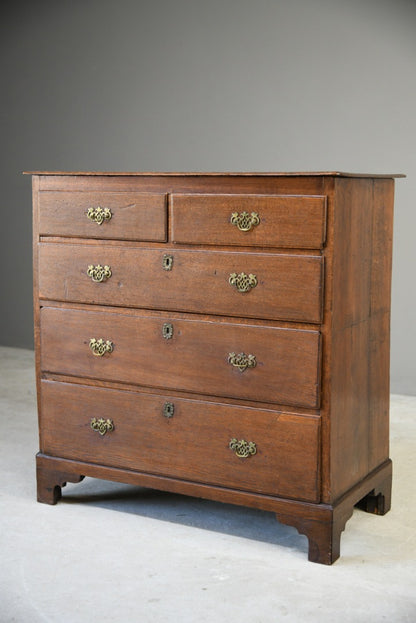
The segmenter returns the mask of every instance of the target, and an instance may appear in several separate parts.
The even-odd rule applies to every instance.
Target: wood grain
[[[390,459],[367,475],[365,479],[355,485],[350,491],[334,504],[319,504],[286,498],[228,488],[142,472],[111,467],[104,465],[64,459],[39,453],[36,458],[38,489],[38,500],[50,504],[55,504],[61,494],[61,486],[65,485],[66,481],[75,482],[87,476],[203,498],[222,502],[251,507],[276,513],[277,518],[283,523],[293,526],[302,534],[307,536],[309,544],[308,557],[310,561],[328,565],[332,564],[340,556],[340,537],[346,521],[351,515],[355,504],[367,497],[367,493],[373,491],[380,492],[381,498],[387,500],[387,504],[383,505],[387,510],[392,477],[392,467]]]
[[[118,176],[98,175],[90,176],[82,175],[39,175],[40,190],[46,191],[119,192],[135,192],[158,193],[162,192],[171,193],[211,193],[219,194],[223,193],[254,194],[292,194],[321,195],[324,177],[316,176],[295,176],[291,177],[283,176],[223,175],[218,176],[207,174],[192,176],[143,174],[139,176],[132,175]]]
[[[231,195],[173,194],[171,200],[172,241],[180,243],[224,245],[280,247],[318,249],[324,245],[326,233],[326,197],[291,196]],[[260,222],[249,231],[242,231],[230,221],[231,215],[236,212],[258,213]]]
[[[41,172],[33,177],[35,339],[41,452],[37,458],[38,500],[55,504],[66,481],[76,482],[87,475],[268,510],[309,538],[309,560],[331,565],[340,554],[340,535],[356,504],[370,513],[383,514],[391,507],[391,462],[388,457],[389,415],[389,332],[393,193],[394,175],[351,174],[335,172],[272,174]],[[112,202],[115,218],[101,227],[84,219],[87,206]],[[230,225],[230,212],[258,211],[261,223],[250,232],[241,232]],[[256,443],[257,453],[246,460],[236,457],[228,446],[232,437]],[[257,286],[244,294],[230,286],[229,275],[234,273],[256,274]],[[85,273],[89,264],[111,265],[112,277],[104,283],[93,283]],[[103,437],[90,429],[90,418],[102,416],[114,419],[115,431]],[[243,372],[229,363],[230,352],[255,355],[257,365]],[[88,345],[92,337],[113,341],[113,353],[95,358]],[[167,420],[161,413],[165,400],[175,403],[175,417]],[[172,271],[163,271],[163,256],[172,256]],[[173,338],[163,338],[163,324],[172,324]]]
[[[40,297],[44,299],[157,309],[161,309],[297,321],[316,323],[320,321],[322,308],[323,274],[322,258],[317,256],[273,254],[213,251],[181,250],[167,246],[162,249],[114,247],[44,243],[39,248]],[[230,274],[255,274],[258,284],[250,291],[242,293],[229,283]],[[105,282],[95,284],[87,274],[88,265],[110,265],[113,276]],[[173,263],[170,271],[163,269],[163,257],[170,254]]]
[[[329,382],[327,389],[329,399],[331,435],[330,445],[331,469],[330,500],[335,500],[368,473],[388,458],[389,400],[389,318],[390,298],[392,204],[392,181],[377,182],[376,192],[373,180],[356,180],[338,179],[336,183],[336,204],[333,229],[334,247],[331,313],[331,351],[328,374]]]
[[[68,236],[86,238],[156,241],[165,241],[167,236],[167,218],[166,207],[167,199],[165,193],[154,194],[131,192],[122,193],[100,192],[83,192],[76,191],[72,192],[40,192],[39,225],[39,234],[50,236]],[[112,215],[111,219],[100,224],[92,221],[87,217],[88,208],[110,208]]]
[[[319,501],[319,417],[298,416],[221,404],[208,404],[200,400],[185,400],[171,397],[167,392],[158,396],[42,381],[43,414],[41,450],[46,454],[171,476],[261,493],[284,495],[310,501]],[[256,455],[240,459],[228,446],[232,438],[256,442]],[[115,430],[102,436],[90,427],[91,418],[111,419]],[[168,419],[162,414],[166,400],[174,404],[174,415]]]
[[[154,387],[181,389],[205,394],[304,406],[315,408],[319,402],[320,335],[318,331],[303,331],[211,321],[190,320],[186,318],[173,320],[173,338],[166,340],[161,333],[165,322],[170,322],[169,316],[161,317],[144,316],[138,313],[127,316],[112,313],[50,308],[41,308],[41,354],[43,371],[139,384]],[[242,372],[227,361],[231,352],[253,354],[257,360],[257,365]],[[94,356],[89,347],[90,338],[109,340],[114,343],[114,352],[102,357]]]
[[[141,178],[145,176],[155,176],[159,178],[179,177],[183,178],[192,177],[213,177],[217,178],[226,177],[253,177],[257,178],[268,177],[289,177],[293,176],[298,177],[310,176],[327,177],[356,177],[361,178],[365,177],[376,178],[396,178],[407,177],[403,174],[383,174],[361,173],[334,171],[320,171],[314,172],[310,171],[306,172],[252,172],[248,171],[244,172],[140,172],[125,172],[91,171],[26,171],[22,174],[29,175],[58,176],[79,176],[94,177],[98,176],[111,177],[121,177],[130,176]]]

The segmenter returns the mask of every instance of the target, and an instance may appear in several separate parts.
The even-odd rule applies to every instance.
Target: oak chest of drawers
[[[309,560],[330,564],[339,556],[341,533],[356,504],[370,512],[383,515],[390,507],[391,471],[388,444],[390,281],[394,176],[353,175],[334,172],[282,174],[33,173],[35,333],[40,439],[37,463],[38,501],[55,504],[66,481],[76,482],[86,475],[273,511],[280,521],[294,526],[309,539]]]

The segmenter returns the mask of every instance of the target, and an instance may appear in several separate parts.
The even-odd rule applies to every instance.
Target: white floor
[[[272,514],[91,479],[63,488],[64,499],[54,507],[35,502],[35,456],[38,446],[33,361],[32,351],[0,347],[0,458],[1,464],[0,515],[0,623],[37,623],[131,623],[226,623],[381,622],[416,622],[416,512],[414,477],[416,470],[415,434],[416,430],[416,397],[391,396],[391,455],[394,464],[393,509],[383,518],[356,510],[341,538],[341,558],[331,567],[307,562],[307,541],[295,529],[278,523]]]

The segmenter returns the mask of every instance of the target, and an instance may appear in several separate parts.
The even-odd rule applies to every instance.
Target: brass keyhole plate
[[[170,323],[164,323],[162,329],[162,333],[163,337],[167,340],[172,338],[173,336],[173,325]]]

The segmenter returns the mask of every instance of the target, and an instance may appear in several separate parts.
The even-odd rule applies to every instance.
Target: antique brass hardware
[[[172,418],[174,414],[174,404],[171,402],[166,402],[163,407],[163,413],[164,417],[168,418]]]
[[[114,430],[114,426],[113,421],[109,419],[105,420],[104,418],[100,418],[97,420],[96,418],[92,418],[90,424],[92,430],[99,432],[99,434],[103,436],[108,432],[112,432]]]
[[[172,269],[173,263],[173,256],[168,254],[165,254],[163,257],[162,265],[164,270],[169,271],[173,270]]]
[[[243,439],[238,441],[236,438],[232,438],[229,443],[229,448],[240,458],[247,458],[255,455],[257,451],[256,444],[253,442],[248,442]]]
[[[102,266],[99,264],[95,266],[93,265],[89,265],[87,271],[87,275],[95,282],[100,283],[105,281],[111,277],[112,273],[111,269],[108,265]]]
[[[86,213],[88,218],[92,221],[100,225],[105,221],[111,220],[112,216],[111,210],[108,208],[102,208],[99,206],[95,208],[90,207]]]
[[[242,372],[248,368],[252,368],[256,367],[257,361],[255,356],[251,354],[247,355],[244,353],[235,354],[235,352],[229,353],[228,359],[228,363],[237,368]]]
[[[230,221],[232,224],[237,226],[239,230],[245,232],[249,231],[260,223],[260,219],[258,213],[254,212],[249,213],[245,211],[239,213],[234,211],[231,216]]]
[[[162,329],[162,333],[163,337],[167,340],[172,338],[173,336],[173,325],[170,323],[164,323]]]
[[[113,350],[113,344],[110,340],[105,341],[101,338],[97,340],[94,338],[90,338],[89,346],[94,355],[102,357],[107,353],[110,354]]]
[[[243,272],[238,274],[236,273],[231,273],[229,277],[229,281],[230,285],[235,286],[238,291],[242,293],[248,292],[251,289],[257,286],[257,279],[256,275],[252,274],[247,275]]]

